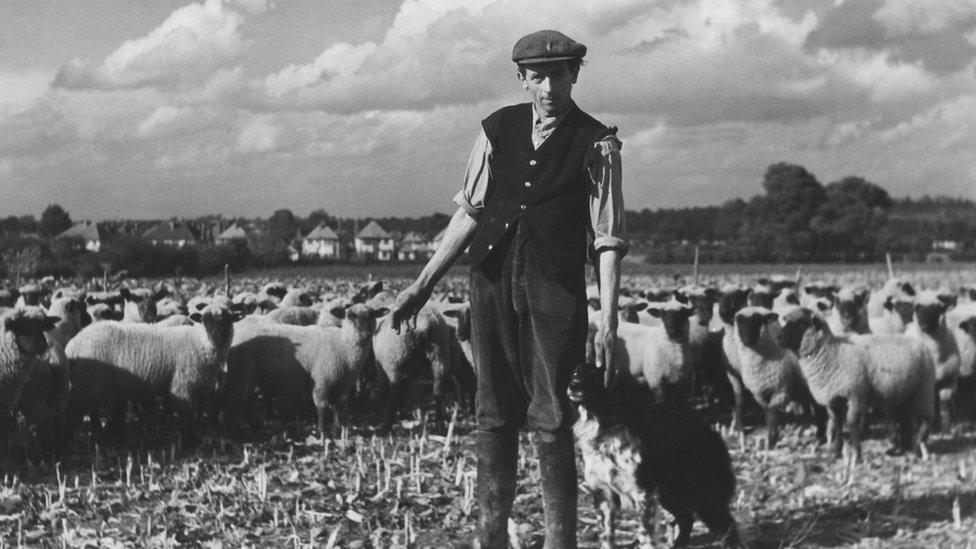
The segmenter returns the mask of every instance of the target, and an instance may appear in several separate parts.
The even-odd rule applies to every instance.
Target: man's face
[[[555,116],[566,110],[571,105],[571,90],[577,79],[579,69],[577,65],[568,61],[560,61],[551,63],[524,65],[524,76],[519,70],[518,77],[524,88],[529,92],[536,107],[539,112],[548,116]]]

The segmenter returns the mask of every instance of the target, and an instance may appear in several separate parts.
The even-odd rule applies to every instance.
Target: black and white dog
[[[653,498],[655,493],[661,506],[675,517],[678,531],[674,547],[685,546],[689,540],[695,516],[704,522],[711,532],[722,537],[722,547],[741,547],[736,524],[728,508],[737,485],[728,451],[721,437],[690,411],[680,411],[669,405],[655,404],[652,397],[638,386],[622,381],[614,390],[604,387],[604,370],[591,363],[583,363],[575,369],[568,389],[569,397],[577,405],[580,416],[572,428],[583,456],[585,481],[592,492],[595,506],[602,519],[601,548],[614,547],[614,515],[620,507],[636,510],[640,527],[638,541],[641,547],[653,547],[655,507]]]

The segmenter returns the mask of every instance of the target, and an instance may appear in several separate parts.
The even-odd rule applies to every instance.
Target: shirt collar
[[[532,112],[533,128],[553,128],[562,122],[569,113],[575,107],[575,103],[571,101],[570,106],[561,113],[553,117],[542,114],[538,112],[536,105],[532,103]]]

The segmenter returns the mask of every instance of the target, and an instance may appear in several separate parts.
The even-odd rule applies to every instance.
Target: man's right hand
[[[410,286],[399,293],[392,307],[391,318],[393,328],[399,335],[402,324],[406,323],[409,329],[414,329],[416,326],[416,317],[420,310],[430,297],[430,293],[415,282]]]

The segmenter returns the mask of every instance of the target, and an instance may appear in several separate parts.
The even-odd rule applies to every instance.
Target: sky
[[[482,119],[500,106],[529,100],[516,79],[510,48],[520,36],[542,28],[558,29],[588,46],[588,56],[572,95],[581,108],[620,130],[625,207],[632,210],[716,204],[761,193],[762,174],[772,162],[801,163],[824,184],[855,174],[884,187],[893,196],[944,195],[976,199],[976,0],[424,0],[85,0],[4,0],[0,40],[0,215],[40,214],[47,204],[59,203],[76,219],[191,217],[214,213],[266,217],[281,207],[303,215],[320,208],[339,217],[414,216],[450,211]]]

